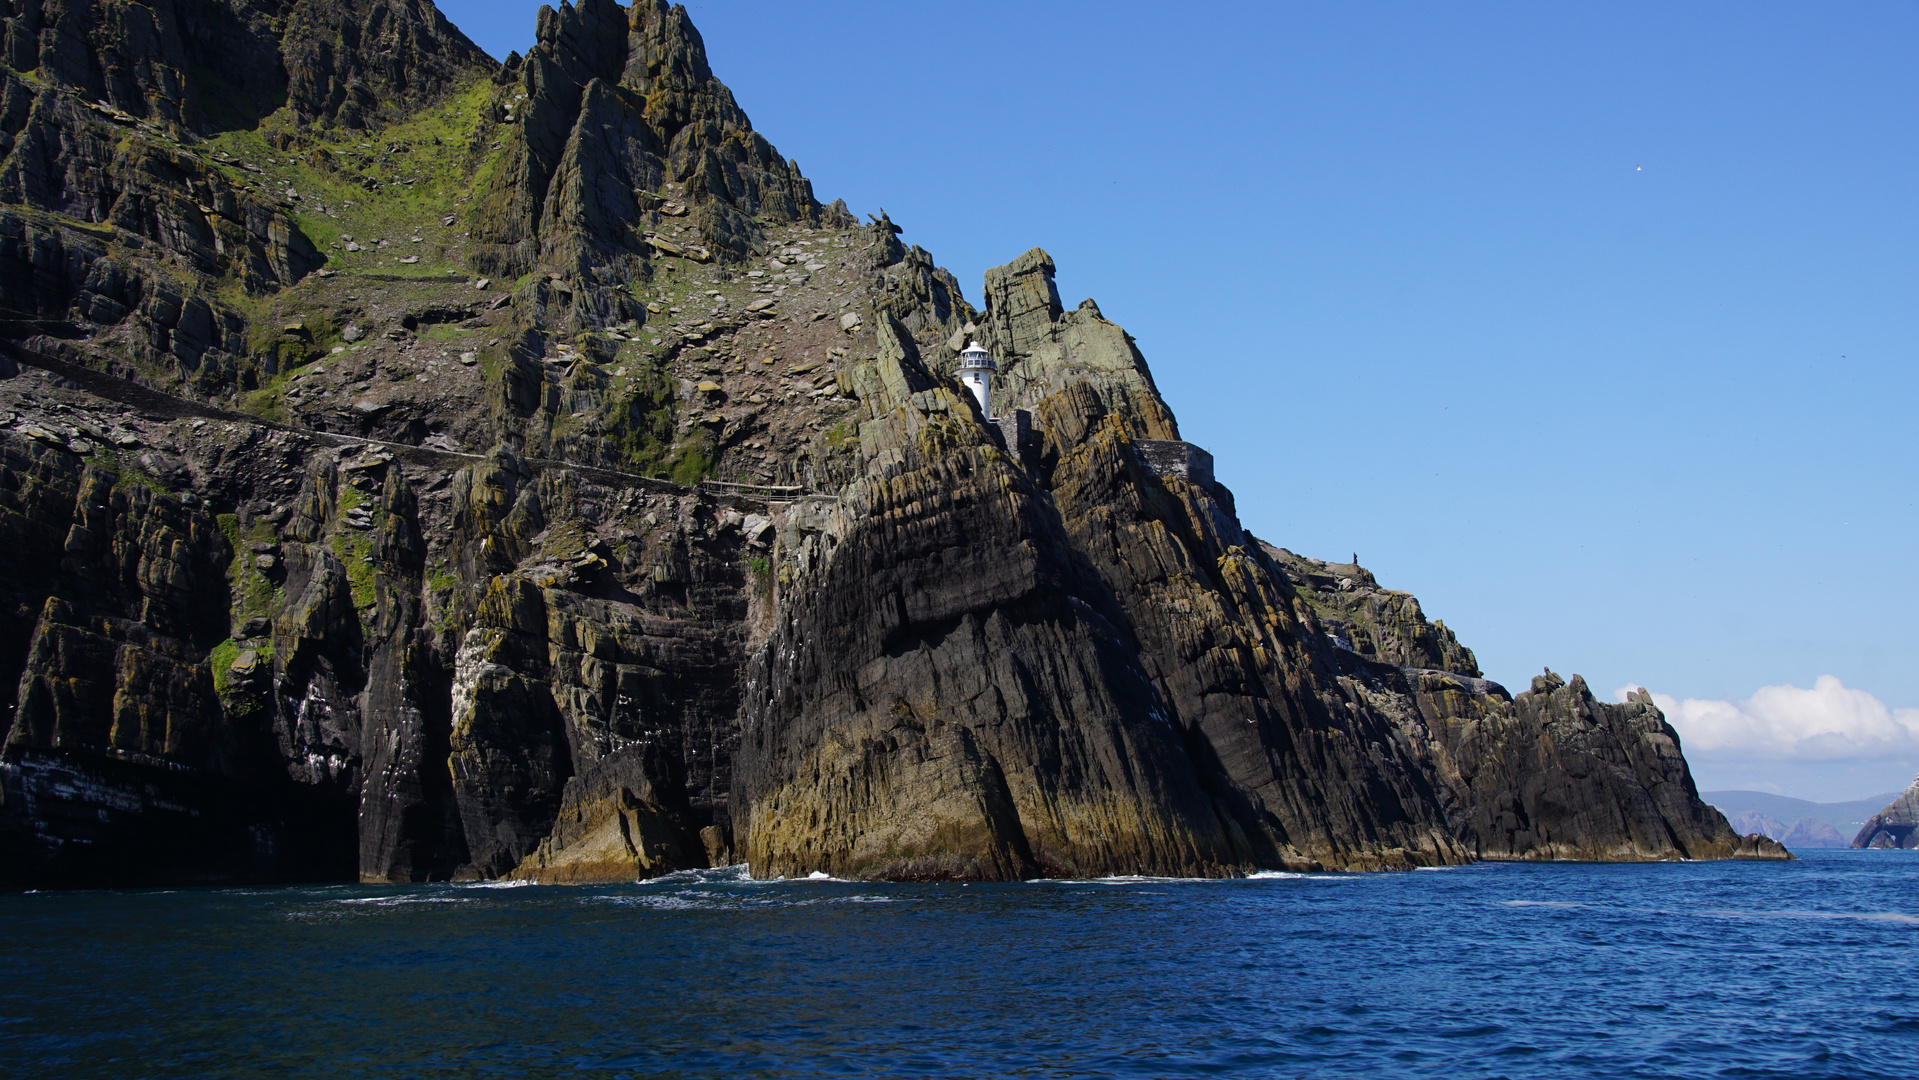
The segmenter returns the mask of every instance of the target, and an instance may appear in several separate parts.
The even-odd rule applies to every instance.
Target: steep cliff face
[[[1383,663],[1461,675],[1476,679],[1482,674],[1471,650],[1461,645],[1443,622],[1428,622],[1412,594],[1381,588],[1371,572],[1355,563],[1333,563],[1305,557],[1268,545],[1264,548],[1295,584],[1336,646]]]
[[[682,8],[670,8],[661,0],[640,0],[627,10],[610,0],[583,0],[541,10],[537,43],[524,59],[510,58],[499,109],[509,119],[504,155],[486,180],[475,226],[475,265],[483,272],[510,277],[540,266],[569,288],[541,288],[528,297],[550,323],[572,329],[639,315],[631,301],[615,294],[632,278],[650,276],[649,253],[741,261],[766,243],[762,224],[817,223],[821,211],[796,163],[782,160],[709,69],[703,42]],[[655,232],[666,217],[687,214],[692,236],[675,242]]]
[[[298,122],[337,123],[354,128],[396,119],[444,94],[457,83],[496,66],[430,4],[409,0],[160,0],[139,4],[86,0],[11,0],[0,20],[0,56],[12,72],[65,87],[117,117],[150,122],[176,135],[250,126],[284,106]]]
[[[1036,249],[988,273],[980,307],[893,223],[822,206],[715,80],[684,9],[596,0],[542,11],[536,47],[496,69],[425,3],[204,4],[11,6],[0,97],[0,546],[0,682],[7,740],[0,771],[0,882],[36,886],[294,878],[616,880],[739,860],[757,873],[970,880],[1137,872],[1222,876],[1264,867],[1378,869],[1498,859],[1778,857],[1699,802],[1672,731],[1647,700],[1612,706],[1549,673],[1516,698],[1486,679],[1454,635],[1361,567],[1300,558],[1246,534],[1205,450],[1185,442],[1133,340],[1092,302],[1062,305],[1050,256]],[[977,336],[1002,371],[990,418],[953,378],[959,349]]]
[[[1919,777],[1896,801],[1866,822],[1850,845],[1855,848],[1868,848],[1919,849]]]
[[[901,327],[885,317],[880,355],[850,374],[862,397],[861,451],[872,467],[840,497],[824,530],[832,546],[818,563],[793,574],[780,625],[757,656],[749,681],[745,737],[734,801],[749,863],[775,874],[820,868],[844,875],[907,878],[1014,879],[1049,874],[1101,873],[1128,866],[1170,873],[1200,873],[1251,865],[1251,852],[1235,846],[1184,756],[1178,733],[1150,683],[1111,590],[1073,562],[1062,522],[1044,494],[993,442],[962,391],[926,371]]]
[[[64,0],[12,0],[0,31],[0,318],[10,338],[147,381],[218,397],[254,387],[278,370],[250,337],[245,299],[291,286],[324,264],[303,211],[326,217],[326,208],[284,184],[263,184],[267,169],[231,154],[225,142],[296,153],[320,130],[358,139],[369,125],[391,123],[445,98],[453,88],[490,74],[497,67],[429,4],[413,0],[159,0],[151,5]],[[91,349],[66,344],[77,338],[91,338]]]
[[[1178,434],[1129,340],[1088,305],[1069,315],[1056,303],[1049,257],[1037,251],[990,274],[981,325],[996,344],[1013,343],[1008,411],[1032,413],[1016,425],[985,425],[953,385],[928,371],[903,327],[887,320],[877,361],[850,376],[863,401],[862,448],[870,477],[842,497],[830,561],[813,573],[751,669],[735,818],[747,825],[749,861],[781,873],[819,864],[846,875],[998,878],[1046,873],[1229,873],[1247,866],[1407,867],[1483,858],[1727,858],[1741,849],[1722,817],[1698,801],[1669,726],[1643,703],[1612,707],[1552,676],[1516,701],[1478,677],[1470,655],[1401,594],[1338,587],[1315,565],[1257,543],[1236,524],[1229,494],[1200,469],[1165,469],[1159,448]],[[1024,456],[1008,431],[1037,433]],[[1088,792],[1120,808],[1079,806]]]
[[[265,667],[257,651],[235,649],[229,639],[228,614],[238,605],[226,571],[236,560],[233,544],[202,498],[159,491],[154,480],[94,451],[85,461],[43,428],[0,445],[0,545],[9,553],[0,574],[9,614],[0,643],[0,676],[18,690],[3,707],[9,729],[0,781],[0,838],[11,882],[132,884],[199,880],[325,878],[351,873],[351,808],[326,787],[289,779],[287,749],[249,693]]]
[[[1550,672],[1533,678],[1531,690],[1461,726],[1445,725],[1439,766],[1459,787],[1481,858],[1613,860],[1656,858],[1725,858],[1736,854],[1779,853],[1770,841],[1737,837],[1721,815],[1701,801],[1679,749],[1677,735],[1643,692],[1620,705],[1598,702],[1578,675],[1569,684]]]

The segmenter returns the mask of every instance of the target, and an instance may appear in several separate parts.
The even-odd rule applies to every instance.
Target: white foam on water
[[[642,885],[679,884],[749,884],[756,883],[751,877],[746,864],[736,864],[723,867],[680,870],[637,881]]]
[[[708,898],[683,894],[670,894],[657,896],[645,895],[622,899],[634,905],[649,907],[661,910],[697,910],[710,909],[719,906]]]
[[[327,901],[332,904],[351,905],[396,906],[416,904],[442,904],[470,902],[473,898],[448,896],[373,896],[371,897],[345,898]]]
[[[784,908],[844,904],[884,904],[910,902],[899,898],[881,895],[863,894],[848,896],[820,896],[801,898],[748,894],[720,893],[681,889],[672,893],[600,894],[579,897],[578,903],[671,910],[737,911],[760,908]]]
[[[1103,877],[1084,879],[1038,879],[1042,882],[1056,884],[1101,885],[1132,885],[1155,884],[1196,883],[1213,883],[1229,879],[1189,877],[1170,877],[1143,875],[1112,875]]]
[[[726,898],[687,890],[680,890],[671,893],[611,894],[592,894],[580,896],[576,902],[585,905],[607,905],[629,907],[637,906],[665,910],[709,910],[735,906],[726,902]]]
[[[1919,926],[1919,916],[1900,912],[1830,912],[1808,911],[1758,911],[1727,909],[1712,909],[1703,913],[1708,915],[1719,916],[1766,918],[1789,918],[1823,920],[1853,920]]]

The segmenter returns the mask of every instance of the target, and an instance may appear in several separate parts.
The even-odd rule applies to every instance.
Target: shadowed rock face
[[[0,851],[9,881],[134,885],[166,882],[335,878],[353,870],[352,803],[328,775],[289,776],[286,750],[247,693],[268,668],[255,652],[216,651],[228,634],[229,591],[223,574],[233,552],[201,500],[192,494],[155,492],[35,438],[0,444],[0,587],[7,617],[0,621],[0,678],[16,689],[0,713],[7,718],[6,767],[0,771]]]
[[[1186,444],[1134,341],[1092,302],[1062,304],[1051,257],[1037,248],[987,273],[981,307],[884,216],[863,228],[774,153],[715,78],[684,9],[596,0],[543,10],[533,51],[497,69],[421,2],[256,3],[177,5],[13,3],[0,78],[0,564],[1,884],[30,886],[317,878],[621,880],[743,859],[754,873],[962,881],[1130,873],[1227,876],[1260,868],[1385,869],[1496,859],[1787,857],[1700,803],[1672,730],[1647,699],[1612,705],[1549,672],[1517,697],[1482,677],[1470,649],[1362,567],[1302,558],[1246,534],[1205,450]],[[959,350],[974,337],[1001,372],[990,419],[954,379]]]
[[[1579,676],[1567,683],[1551,672],[1534,678],[1530,691],[1462,726],[1446,725],[1444,767],[1457,773],[1482,858],[1557,859],[1713,858],[1734,855],[1741,841],[1718,812],[1701,802],[1679,749],[1677,735],[1643,692],[1619,705],[1598,702]]]
[[[1855,848],[1890,848],[1919,849],[1919,778],[1897,800],[1866,822],[1850,845]]]

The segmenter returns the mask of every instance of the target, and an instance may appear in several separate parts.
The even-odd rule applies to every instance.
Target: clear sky
[[[763,134],[802,166],[822,200],[889,214],[978,298],[983,270],[1039,245],[1054,255],[1066,305],[1089,296],[1136,337],[1187,438],[1211,450],[1249,528],[1270,542],[1325,559],[1358,555],[1386,586],[1409,590],[1474,649],[1488,675],[1519,691],[1542,666],[1584,675],[1600,695],[1643,684],[1668,701],[1703,788],[1747,786],[1829,801],[1903,788],[1919,765],[1919,563],[1915,563],[1915,354],[1919,352],[1919,4],[1850,4],[970,3],[690,2],[714,67]],[[531,44],[537,3],[447,1],[442,10],[496,57]]]

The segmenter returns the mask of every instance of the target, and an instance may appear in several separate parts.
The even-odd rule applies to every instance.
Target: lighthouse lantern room
[[[989,420],[994,419],[991,407],[991,388],[996,366],[987,350],[974,340],[960,355],[959,377],[961,382],[972,394],[979,406],[983,417]]]

